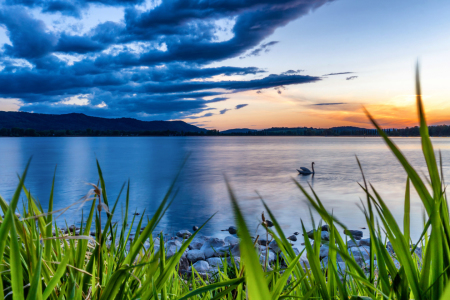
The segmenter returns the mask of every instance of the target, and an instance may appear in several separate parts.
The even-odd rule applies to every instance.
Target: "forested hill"
[[[4,112],[0,111],[0,129],[5,128],[10,129],[14,128],[33,129],[37,131],[56,130],[86,131],[88,129],[95,131],[112,131],[131,132],[150,131],[154,132],[159,131],[186,132],[206,132],[206,130],[186,123],[182,121],[142,121],[130,118],[124,118],[112,119],[88,116],[83,114],[77,113],[64,114],[60,115],[19,112]]]

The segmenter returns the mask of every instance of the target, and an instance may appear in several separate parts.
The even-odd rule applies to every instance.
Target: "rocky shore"
[[[190,275],[193,267],[201,276],[211,276],[218,272],[218,268],[224,267],[225,259],[227,265],[232,266],[236,265],[239,269],[240,259],[240,249],[239,240],[236,234],[236,230],[231,230],[233,233],[223,239],[211,236],[201,236],[197,235],[193,240],[183,255],[180,261],[180,272]],[[370,238],[363,238],[363,231],[356,230],[344,231],[345,235],[354,237],[347,240],[347,249],[350,256],[367,272],[369,272],[370,260]],[[278,259],[281,267],[285,266],[282,253],[275,240],[269,239],[270,240],[260,239],[255,243],[255,247],[259,254],[261,265],[266,267],[266,269],[271,270]],[[173,237],[167,238],[164,242],[166,257],[169,258],[174,255],[191,234],[188,230],[183,230],[176,233]],[[322,228],[321,236],[320,257],[322,268],[327,268],[328,264],[329,243],[329,235],[327,225]],[[400,265],[389,241],[385,246],[393,259],[393,261],[398,269]],[[337,258],[337,266],[340,271],[345,270],[345,263],[343,258],[338,253]],[[301,257],[299,262],[305,268],[309,268],[310,265],[305,252]],[[157,252],[162,244],[159,238],[153,238],[153,246]],[[421,248],[418,247],[414,250],[420,262],[422,255]],[[306,234],[312,241],[314,232],[311,231]],[[297,256],[300,252],[299,248],[292,247]],[[292,240],[299,233],[295,233],[293,237],[287,238]],[[150,242],[147,241],[145,246],[150,248]],[[376,256],[375,258],[375,269],[376,267]]]

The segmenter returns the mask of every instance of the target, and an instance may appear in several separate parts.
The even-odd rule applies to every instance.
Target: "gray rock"
[[[233,257],[234,261],[234,264],[238,267],[236,268],[240,269],[240,257]],[[229,258],[228,256],[227,261],[228,266],[230,266],[234,267],[233,262],[230,256]]]
[[[330,229],[328,225],[323,225],[321,228],[321,232],[329,232]],[[312,230],[308,232],[307,231],[307,235],[310,239],[314,239],[314,232],[317,230]],[[304,236],[304,234],[301,235]]]
[[[230,245],[235,245],[239,243],[239,239],[233,236],[229,236],[225,237],[224,241]]]
[[[419,247],[417,247],[414,251],[414,252],[418,257],[420,260],[422,257],[422,249]]]
[[[188,260],[193,263],[194,263],[200,260],[205,260],[205,255],[203,251],[199,250],[189,250],[186,255]]]
[[[214,257],[220,257],[229,256],[231,251],[233,250],[231,249],[235,247],[231,245],[228,245],[214,249]]]
[[[270,251],[267,252],[263,251],[262,251],[260,255],[260,260],[261,262],[261,257],[263,257],[262,263],[260,264],[263,264],[266,258],[266,253],[268,254],[267,261],[270,263],[274,263],[276,260],[276,254],[274,252]]]
[[[267,242],[266,238],[261,238],[259,239],[258,240],[258,244],[262,246],[266,246],[268,244],[268,240]]]
[[[205,240],[203,238],[199,237],[195,237],[191,242],[189,245],[189,249],[192,250],[197,250],[201,249],[201,248],[205,242]]]
[[[361,239],[359,242],[360,245],[363,246],[370,246],[370,238],[365,238],[367,239]]]
[[[359,240],[356,240],[355,242],[352,240],[350,240],[349,242],[348,240],[347,247],[349,249],[353,247],[359,247],[361,244]]]
[[[297,238],[296,235],[292,235],[288,237],[287,238],[287,239],[295,242],[296,240],[297,242]]]
[[[221,239],[217,238],[211,238],[206,241],[205,242],[200,249],[201,250],[205,253],[205,259],[216,256],[215,255],[216,249],[220,248],[225,246],[225,242]]]
[[[336,265],[338,274],[343,274],[345,272],[346,266],[345,262],[337,262],[337,264]]]
[[[217,268],[222,267],[223,267],[223,262],[221,258],[216,257],[212,257],[212,258],[207,259],[208,264],[209,262],[210,267],[217,269]]]
[[[177,240],[170,240],[165,243],[165,249],[166,257],[169,258],[173,256],[181,247],[183,245]]]
[[[362,266],[364,270],[370,271],[370,260],[365,260]],[[377,267],[377,262],[375,259],[374,264],[374,269],[378,268]]]
[[[238,244],[234,245],[231,249],[231,255],[234,257],[239,257],[241,256],[240,251],[240,246],[241,245]]]
[[[325,257],[321,260],[321,263],[323,263],[327,265],[328,265],[329,257],[329,256]],[[338,253],[336,256],[336,261],[338,262],[342,262],[344,261],[340,255]]]
[[[221,231],[227,231],[231,234],[237,234],[237,227],[235,226],[231,226],[227,229]]]
[[[278,245],[276,241],[274,240],[272,240],[269,245],[269,247],[272,251],[276,253],[280,253],[281,251],[281,250]]]
[[[310,267],[309,261],[308,260],[306,256],[304,255],[300,257],[299,261],[301,266],[305,269],[309,269]]]
[[[176,233],[177,237],[179,237],[185,239],[189,238],[192,234],[187,230],[182,230]]]
[[[391,243],[392,242],[387,242],[386,247],[388,251],[392,254],[396,253],[395,252]]]
[[[363,232],[359,230],[344,230],[344,234],[349,235],[347,236],[351,236],[356,240],[360,240],[363,236]]]
[[[180,259],[179,264],[179,268],[180,272],[183,271],[183,272],[189,270],[190,264],[188,259],[186,255],[182,255],[182,257]]]
[[[353,254],[353,256],[361,256],[366,260],[370,259],[370,247],[366,246],[361,246],[359,247],[355,247],[348,249],[349,254]]]
[[[201,260],[192,265],[189,269],[191,271],[193,267],[198,273],[207,273],[210,267],[209,263],[207,261]]]
[[[327,257],[329,252],[329,248],[328,245],[324,244],[322,246],[321,244],[320,251],[320,258],[322,258]]]
[[[329,241],[330,237],[329,232],[325,231],[322,231],[321,234],[321,240],[324,241]]]

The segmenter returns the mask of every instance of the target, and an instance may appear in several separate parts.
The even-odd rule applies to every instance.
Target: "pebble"
[[[189,238],[192,234],[187,230],[180,230],[182,231],[178,231],[176,234],[176,236],[184,239]]]
[[[281,251],[281,250],[278,245],[276,241],[274,240],[270,242],[269,247],[270,249],[276,253],[280,253]]]
[[[231,226],[227,229],[221,231],[227,231],[231,234],[237,234],[237,227],[233,226]]]
[[[288,237],[287,238],[287,239],[295,242],[296,240],[297,242],[297,238],[296,235],[292,235]]]

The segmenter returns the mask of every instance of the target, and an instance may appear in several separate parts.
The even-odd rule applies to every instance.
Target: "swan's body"
[[[300,170],[297,169],[297,171],[300,173],[298,174],[305,175],[313,175],[315,174],[314,167],[314,162],[312,162],[311,169],[312,167],[312,171],[305,167],[300,167]]]

